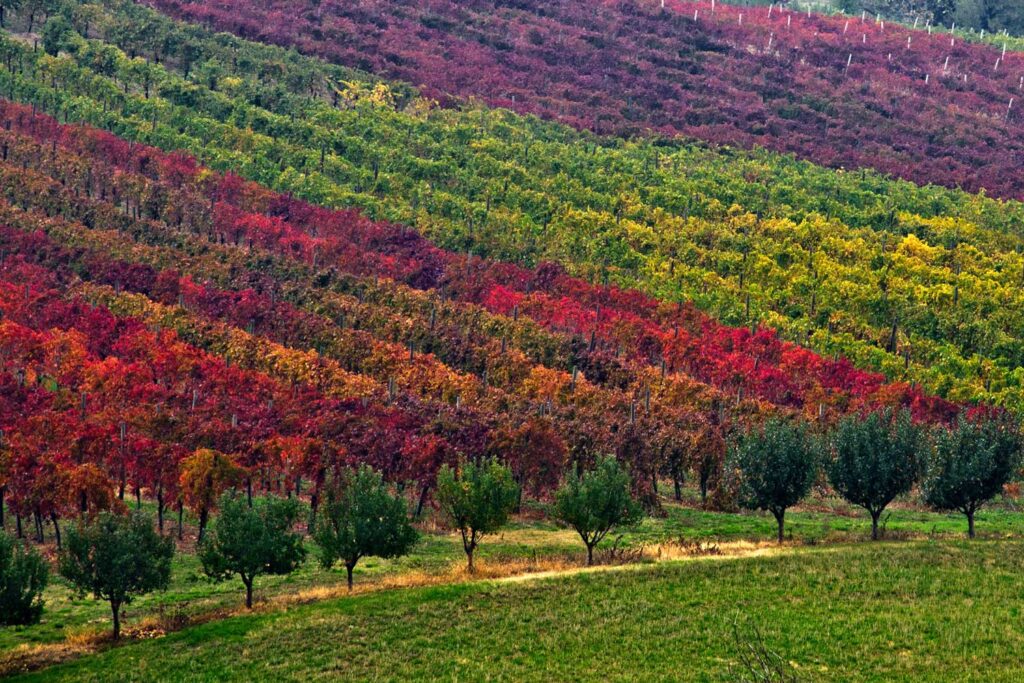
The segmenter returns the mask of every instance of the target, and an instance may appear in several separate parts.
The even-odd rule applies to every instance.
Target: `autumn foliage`
[[[869,167],[918,182],[983,189],[1003,197],[1024,198],[1018,167],[1024,121],[1020,105],[1024,57],[937,33],[909,30],[870,19],[808,15],[779,8],[731,6],[721,3],[646,0],[604,0],[590,3],[530,0],[515,3],[401,0],[397,2],[309,0],[190,2],[179,0],[147,0],[161,11],[254,40],[297,47],[300,51],[416,84],[435,99],[480,97],[492,105],[533,113],[604,133],[628,135],[651,129],[744,147],[759,146],[792,153],[828,166]]]

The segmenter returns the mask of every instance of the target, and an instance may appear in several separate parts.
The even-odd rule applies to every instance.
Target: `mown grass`
[[[683,562],[628,566],[606,571],[514,583],[484,582],[378,592],[211,623],[161,638],[117,648],[29,676],[24,680],[406,680],[423,679],[482,680],[731,680],[738,646],[732,623],[758,624],[767,646],[781,655],[804,680],[832,681],[1001,681],[1020,680],[1019,658],[1024,651],[1024,631],[1019,600],[1024,543],[1017,541],[927,541],[792,548],[774,556],[738,559],[706,558]]]
[[[664,517],[648,519],[637,528],[621,531],[620,547],[654,546],[671,541],[706,541],[767,540],[774,536],[774,519],[767,514],[709,512],[693,505],[695,493],[689,490],[683,505],[667,502]],[[200,565],[187,546],[176,555],[170,589],[139,598],[125,609],[125,621],[130,632],[133,625],[145,620],[171,623],[180,618],[239,607],[242,595],[240,582],[211,583],[202,573]],[[47,606],[41,623],[30,627],[0,628],[0,656],[19,647],[57,643],[106,631],[109,627],[109,607],[88,597],[79,598],[55,572],[45,596]],[[573,533],[542,519],[521,518],[484,542],[478,553],[480,561],[494,565],[533,560],[540,562],[557,558],[569,563],[583,560],[582,547]],[[812,498],[809,504],[790,513],[787,518],[788,537],[794,542],[807,545],[866,539],[871,527],[864,513],[832,498]],[[373,584],[392,578],[415,574],[448,575],[465,561],[458,538],[439,530],[423,534],[422,540],[409,557],[386,561],[366,557],[357,568],[357,584]],[[954,537],[965,532],[965,523],[961,515],[936,513],[910,506],[896,506],[886,520],[885,531],[892,537]],[[257,581],[257,600],[318,589],[340,588],[345,579],[343,569],[325,570],[317,566],[315,546],[308,540],[309,560],[297,571],[288,577],[263,577]],[[1024,514],[1005,503],[982,511],[977,523],[981,534],[1000,537],[1017,536],[1024,530]],[[605,541],[605,549],[617,542],[614,537]]]

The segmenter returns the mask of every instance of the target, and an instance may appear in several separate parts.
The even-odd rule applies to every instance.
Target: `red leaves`
[[[1024,144],[1021,115],[1007,109],[1011,97],[1018,97],[1024,58],[1011,52],[1000,59],[999,49],[949,38],[856,19],[794,13],[784,8],[741,7],[703,2],[670,1],[663,12],[652,2],[525,0],[518,3],[396,0],[385,5],[369,0],[314,3],[310,0],[226,0],[218,3],[147,0],[149,4],[169,14],[261,41],[294,47],[336,63],[369,70],[421,86],[425,95],[447,103],[475,96],[492,105],[540,115],[604,134],[634,135],[651,129],[668,134],[683,134],[719,143],[791,152],[825,165],[874,168],[919,182],[986,190],[1002,197],[1024,197],[1024,182],[1016,171]]]
[[[635,291],[595,286],[567,275],[558,264],[543,264],[534,271],[444,252],[405,228],[372,222],[352,211],[334,211],[310,205],[242,180],[205,171],[182,155],[168,155],[144,146],[129,147],[109,134],[83,127],[55,126],[49,117],[34,115],[19,105],[3,104],[0,108],[42,143],[52,139],[75,150],[109,149],[126,174],[143,167],[152,183],[179,182],[171,189],[180,197],[192,192],[197,207],[212,202],[213,233],[238,241],[255,243],[293,258],[344,269],[355,274],[398,279],[417,286],[440,285],[448,295],[502,314],[527,317],[552,330],[582,336],[588,347],[578,365],[595,367],[607,361],[587,361],[585,357],[598,352],[627,364],[663,364],[670,371],[681,371],[730,393],[814,411],[825,398],[836,393],[867,404],[889,405],[892,401],[916,406],[921,415],[945,419],[954,407],[901,389],[884,389],[884,377],[855,370],[845,361],[831,362],[795,345],[781,342],[773,331],[724,327],[688,305],[669,306]],[[175,281],[172,274],[109,261],[95,261],[93,270],[108,284],[128,287],[173,305],[178,295],[187,304],[243,328],[273,317],[277,330],[291,330],[289,340],[300,344],[319,330],[315,321],[252,291],[218,292],[186,278]],[[37,235],[34,246],[20,245],[38,256],[54,249]],[[4,236],[16,242],[24,238]]]
[[[196,238],[239,245],[181,251],[183,259],[151,259],[154,264],[173,264],[196,277],[135,261],[145,247],[94,237],[112,224],[130,235],[165,228],[157,221],[127,219],[114,210],[101,230],[0,207],[17,227],[0,227],[0,247],[8,252],[0,272],[0,428],[9,434],[13,450],[9,483],[16,508],[28,512],[88,511],[115,504],[107,493],[126,482],[155,491],[168,503],[184,484],[192,501],[207,510],[213,491],[198,473],[224,470],[243,476],[297,484],[306,477],[315,487],[330,470],[345,464],[370,463],[394,480],[417,480],[425,493],[440,465],[493,450],[513,464],[519,478],[534,493],[551,486],[566,460],[580,462],[599,452],[616,452],[636,467],[638,485],[647,492],[663,454],[664,439],[685,438],[669,429],[680,412],[709,410],[752,416],[775,407],[833,414],[872,406],[907,405],[922,419],[949,419],[957,407],[902,385],[856,370],[845,360],[829,361],[764,329],[727,328],[688,305],[666,304],[638,292],[600,287],[570,276],[553,263],[532,270],[443,251],[405,227],[376,223],[353,211],[328,211],[229,176],[202,170],[192,159],[128,145],[104,132],[60,125],[23,107],[0,103],[0,111],[17,122],[4,140],[53,152],[70,166],[90,161],[96,175],[108,178],[121,201],[163,198],[150,209],[163,221],[179,220],[195,229]],[[388,279],[440,290],[404,296],[432,306],[458,308],[449,336],[434,336],[434,311],[395,314],[378,339],[272,295],[297,286],[276,272],[316,261],[314,292],[327,291],[339,273],[349,274],[346,293],[354,301],[365,288],[381,298],[354,307],[364,317],[391,305]],[[268,338],[304,350],[323,343],[331,354],[311,354],[312,372],[271,375],[230,365],[222,357],[257,354],[254,340]],[[180,301],[181,337],[167,329],[150,329],[140,320],[89,305],[68,293],[86,280],[150,298],[141,305],[161,313],[144,317],[155,328],[167,327],[166,317]],[[77,197],[79,187],[7,167],[0,182],[29,205],[27,194],[46,196],[99,214],[110,209],[107,203]],[[333,400],[316,388],[327,362],[377,373],[365,395],[377,400]],[[213,324],[253,330],[203,348],[185,342]],[[278,271],[248,266],[249,243],[280,258]],[[471,335],[460,328],[482,314],[481,308],[533,322],[524,324],[493,318]],[[542,338],[535,346],[505,350],[507,332]],[[686,427],[715,453],[722,435]],[[472,369],[458,376],[437,359],[453,357]],[[403,381],[384,405],[384,384],[397,374]],[[493,383],[504,373],[505,388],[491,391],[480,375],[492,371]],[[213,464],[191,462],[197,452],[219,452]],[[421,326],[401,344],[382,339]],[[430,316],[429,335],[415,315]],[[422,352],[425,338],[436,357]]]

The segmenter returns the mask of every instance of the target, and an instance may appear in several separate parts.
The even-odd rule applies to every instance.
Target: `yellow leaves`
[[[902,240],[897,248],[896,253],[908,256],[929,264],[934,263],[942,256],[945,250],[940,247],[933,247],[923,242],[914,234],[909,234]]]
[[[433,110],[437,108],[440,104],[435,100],[426,98],[418,97],[409,102],[403,110],[404,113],[416,119],[423,120],[427,118]]]
[[[241,480],[245,472],[244,468],[237,464],[233,457],[208,448],[199,448],[181,462],[179,482],[184,500],[192,508],[197,511],[212,505],[220,493]]]
[[[44,364],[58,374],[62,372],[65,368],[78,367],[82,366],[87,356],[86,341],[85,335],[77,330],[64,330],[56,328],[51,330],[43,346],[45,356]]]
[[[394,97],[389,86],[384,83],[371,84],[358,81],[341,81],[341,87],[335,86],[335,92],[343,99],[353,105],[364,103],[377,107],[388,108],[394,108]]]
[[[220,81],[220,88],[225,91],[231,94],[236,94],[240,92],[245,83],[243,79],[235,76],[225,76]]]
[[[527,399],[542,402],[555,401],[562,390],[567,387],[571,380],[570,376],[566,373],[542,366],[535,366],[521,386],[521,391]],[[577,377],[578,385],[582,377]]]

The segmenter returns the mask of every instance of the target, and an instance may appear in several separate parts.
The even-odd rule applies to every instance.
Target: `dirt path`
[[[671,546],[656,546],[652,549],[656,554],[646,557],[641,561],[617,564],[609,564],[527,572],[490,579],[495,583],[503,584],[514,583],[522,583],[539,580],[570,577],[575,575],[595,573],[646,570],[665,563],[678,563],[702,561],[717,561],[775,556],[803,552],[835,550],[837,546],[812,548],[805,546],[789,545],[780,546],[774,543],[733,542],[709,546],[712,550],[681,552]]]

